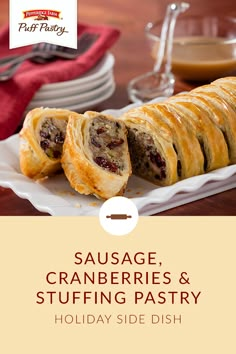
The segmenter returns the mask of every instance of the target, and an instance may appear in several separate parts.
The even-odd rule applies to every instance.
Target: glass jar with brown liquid
[[[231,75],[236,75],[236,19],[229,17],[220,18],[214,17],[188,17],[177,20],[172,57],[172,70],[174,74],[186,80],[203,81],[210,81],[220,77]],[[158,51],[160,40],[158,33],[161,27],[161,23],[157,23],[146,27],[146,32],[150,47],[152,57],[155,60]]]

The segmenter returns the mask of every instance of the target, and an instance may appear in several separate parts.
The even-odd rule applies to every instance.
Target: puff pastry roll
[[[204,171],[207,172],[228,165],[229,163],[228,149],[223,133],[211,119],[211,113],[210,109],[206,108],[201,100],[193,95],[189,94],[181,95],[174,96],[167,100],[168,104],[172,104],[172,108],[176,109],[181,116],[186,125],[190,124],[192,125],[192,129],[195,133],[201,147],[205,162],[204,163]]]
[[[216,81],[212,83],[211,84],[198,87],[190,92],[211,92],[217,95],[219,98],[224,100],[234,111],[236,114],[236,107],[235,98],[235,94],[231,91],[233,90],[228,89],[224,86],[216,83]]]
[[[128,130],[128,141],[133,173],[153,183],[163,186],[173,184],[179,180],[177,167],[178,165],[178,159],[175,148],[171,130],[168,125],[160,119],[158,123],[155,118],[155,113],[150,106],[146,105],[141,107],[133,109],[120,118],[124,121]]]
[[[193,176],[204,172],[204,158],[198,141],[192,131],[187,129],[186,126],[182,123],[179,115],[164,104],[150,104],[132,110],[123,116],[125,123],[128,128],[128,138],[132,164],[133,169],[136,174],[156,184],[163,186],[174,183],[179,180]]]
[[[123,194],[129,177],[131,173],[131,166],[128,149],[126,128],[123,122],[103,114],[89,111],[84,114],[73,114],[70,118],[67,126],[66,137],[63,148],[62,164],[65,174],[71,185],[76,191],[82,194],[93,194],[97,197],[103,199],[107,199],[114,196]]]
[[[199,105],[208,111],[209,116],[213,123],[217,125],[217,127],[222,131],[226,143],[228,148],[229,159],[231,164],[236,164],[236,121],[235,117],[236,115],[231,106],[222,98],[218,95],[213,92],[205,91],[200,91],[198,92],[192,91],[191,96],[193,95],[198,101]]]
[[[218,79],[211,84],[195,89],[188,93],[174,96],[161,103],[147,104],[129,111],[122,116],[128,129],[128,138],[133,171],[139,176],[161,186],[169,185],[179,180],[207,172],[219,168],[224,167],[231,163],[236,163],[236,77]]]
[[[236,95],[236,78],[234,77],[225,77],[218,79],[212,82],[213,85],[221,86],[222,87],[229,91],[231,93],[235,95]]]
[[[173,139],[173,145],[176,152],[178,158],[177,167],[177,171],[179,179],[184,179],[193,176],[198,175],[204,172],[204,157],[199,142],[192,129],[189,129],[189,126],[185,124],[181,117],[177,112],[172,110],[167,104],[155,104],[151,106],[155,113],[155,121],[158,123],[160,120],[165,121],[171,130],[172,135]]]
[[[67,123],[71,112],[67,110],[61,109],[37,108],[28,113],[24,121],[23,127],[20,133],[20,167],[23,174],[29,177],[37,180],[54,174],[61,170],[61,163],[62,147],[64,142]]]

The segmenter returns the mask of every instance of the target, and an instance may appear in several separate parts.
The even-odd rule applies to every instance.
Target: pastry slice
[[[204,158],[204,171],[207,172],[228,165],[229,161],[227,144],[221,131],[211,120],[208,115],[208,112],[194,102],[193,96],[186,94],[171,97],[166,101],[168,105],[171,105],[172,110],[174,110],[181,116],[182,122],[192,130],[198,140],[201,147]]]
[[[228,91],[234,95],[236,95],[236,77],[225,77],[218,79],[212,82],[212,85],[215,85],[220,86]]]
[[[28,113],[24,121],[23,127],[20,133],[20,167],[23,174],[36,180],[53,175],[61,170],[61,161],[62,149],[65,137],[67,123],[71,112],[63,109],[37,108]]]
[[[178,158],[171,129],[164,121],[155,119],[155,112],[147,105],[130,110],[120,118],[124,121],[128,130],[128,141],[133,173],[140,177],[160,186],[165,186],[173,184],[179,180],[178,171]]]
[[[218,127],[222,131],[228,148],[229,156],[230,163],[232,164],[236,163],[236,114],[228,103],[221,97],[213,92],[205,91],[196,92],[193,90],[190,94],[194,96],[198,100],[198,104],[203,107],[203,109],[207,110],[210,118]]]
[[[233,110],[236,114],[235,94],[230,90],[225,87],[222,86],[224,85],[220,85],[215,82],[216,83],[208,84],[210,85],[205,85],[198,87],[191,91],[192,92],[210,92],[215,94],[226,102]]]
[[[199,142],[192,130],[188,128],[185,124],[180,115],[174,111],[169,108],[168,104],[161,103],[149,105],[151,109],[153,109],[154,114],[154,118],[157,124],[161,121],[165,122],[171,130],[172,135],[173,139],[174,148],[177,154],[178,159],[177,166],[177,171],[179,179],[183,179],[204,173],[204,159]]]
[[[97,197],[103,199],[107,199],[114,196],[123,194],[129,177],[131,173],[131,168],[127,140],[127,131],[124,123],[107,115],[100,113],[88,111],[83,114],[74,114],[70,116],[67,127],[65,143],[63,147],[62,164],[64,172],[72,187],[78,192],[82,194],[93,194]]]

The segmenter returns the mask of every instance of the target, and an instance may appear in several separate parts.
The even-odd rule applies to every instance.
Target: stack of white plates
[[[114,57],[111,53],[107,53],[99,62],[95,67],[85,74],[77,79],[67,81],[44,85],[37,92],[28,106],[26,112],[37,107],[43,107],[64,108],[80,112],[89,109],[102,102],[111,96],[115,89],[115,83],[113,73]]]

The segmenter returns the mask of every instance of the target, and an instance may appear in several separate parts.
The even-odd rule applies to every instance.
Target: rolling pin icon
[[[106,218],[110,218],[112,220],[125,220],[129,218],[133,218],[132,217],[131,215],[123,214],[110,214],[112,215],[107,215]]]

